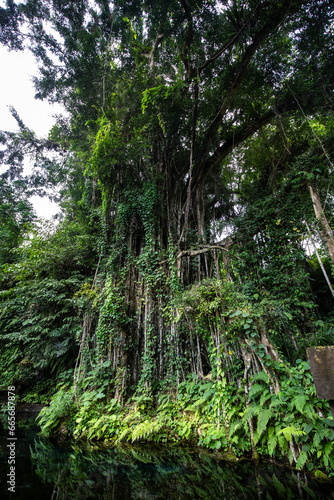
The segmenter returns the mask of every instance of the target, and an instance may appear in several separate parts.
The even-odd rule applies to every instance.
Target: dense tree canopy
[[[68,384],[59,391],[45,418],[46,428],[56,427],[65,415],[70,415],[73,435],[100,438],[108,425],[110,437],[134,440],[153,435],[162,440],[167,408],[179,415],[196,412],[172,431],[187,438],[197,432],[203,445],[246,451],[285,454],[300,467],[315,456],[317,446],[307,444],[310,431],[321,451],[318,467],[333,467],[329,458],[332,448],[326,404],[316,400],[305,355],[306,346],[333,343],[333,299],[330,289],[334,259],[333,215],[333,141],[334,135],[333,6],[330,0],[233,0],[97,1],[29,0],[20,4],[10,1],[0,11],[0,40],[11,49],[31,49],[40,67],[35,79],[36,98],[62,103],[68,116],[59,118],[46,139],[40,139],[24,125],[15,109],[19,132],[1,134],[3,164],[7,164],[0,193],[4,216],[0,229],[7,237],[2,259],[1,324],[2,368],[6,380],[21,380],[28,371],[31,386],[54,374]],[[56,186],[62,209],[61,222],[56,229],[38,229],[22,244],[34,217],[22,189],[22,163],[26,153],[34,156],[34,173],[28,181],[31,191]],[[133,433],[111,418],[119,411],[118,422],[125,422],[120,403],[136,402],[128,411],[137,427]],[[153,396],[159,395],[159,415],[149,424]],[[163,400],[162,396],[174,387],[179,399]],[[288,394],[283,411],[279,409],[282,394]],[[298,384],[303,386],[302,399],[298,399]],[[21,202],[11,207],[13,196]],[[95,417],[101,409],[105,417]]]

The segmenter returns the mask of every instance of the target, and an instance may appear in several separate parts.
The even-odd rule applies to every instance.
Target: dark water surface
[[[15,464],[15,495],[8,492],[7,476],[9,472],[8,457],[9,456],[6,423],[3,418],[0,441],[0,499],[38,500],[102,499],[122,500],[133,499],[190,499],[258,499],[269,500],[284,499],[334,499],[334,482],[324,483],[309,479],[302,473],[298,473],[270,464],[264,464],[257,468],[250,462],[231,463],[225,462],[197,449],[167,448],[128,447],[100,449],[73,447],[68,444],[61,444],[42,439],[38,435],[38,428],[31,419],[18,421],[16,425]]]

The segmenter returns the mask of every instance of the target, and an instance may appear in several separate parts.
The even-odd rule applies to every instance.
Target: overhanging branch
[[[206,158],[202,156],[194,165],[192,179],[192,191],[196,190],[198,186],[202,185],[205,179],[215,167],[219,165],[234,149],[249,137],[250,137],[273,119],[276,114],[274,110],[270,110],[252,123],[247,125],[243,128],[236,132],[231,132],[222,145],[216,149],[212,156]]]
[[[177,260],[179,260],[183,257],[191,257],[199,255],[205,253],[209,252],[211,250],[217,249],[221,251],[229,252],[229,250],[233,243],[233,238],[229,236],[229,237],[226,238],[222,240],[211,245],[209,244],[201,245],[196,249],[192,249],[184,250],[178,253],[177,258]]]

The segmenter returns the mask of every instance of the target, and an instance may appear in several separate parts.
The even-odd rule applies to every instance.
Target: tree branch
[[[154,65],[154,57],[155,53],[163,38],[163,34],[162,33],[158,33],[155,40],[152,50],[150,54],[149,66],[150,70],[152,70]]]
[[[264,40],[272,31],[276,24],[273,26],[271,23],[264,26],[264,27],[255,37],[253,42],[246,50],[244,56],[233,81],[215,117],[208,128],[203,144],[207,144],[207,150],[212,142],[212,139],[216,132],[231,103],[243,80],[249,65],[254,55]]]
[[[245,76],[249,65],[253,57],[263,43],[278,27],[286,15],[291,5],[291,0],[285,0],[280,8],[273,12],[268,22],[254,35],[253,42],[247,48],[233,80],[220,107],[208,128],[200,148],[200,156],[195,163],[193,171],[192,184],[192,192],[194,192],[207,176],[210,171],[218,164],[237,146],[271,120],[275,115],[274,111],[269,111],[249,125],[248,124],[237,133],[230,133],[223,144],[210,156],[213,142],[216,138],[218,130]]]
[[[223,251],[228,252],[233,243],[233,238],[229,236],[229,237],[226,238],[222,240],[211,245],[207,244],[203,245],[199,245],[199,248],[195,249],[190,249],[181,251],[177,256],[177,260],[181,259],[182,257],[189,256],[194,256],[209,252],[210,250],[217,249]]]
[[[203,158],[203,155],[201,158],[193,168],[192,183],[192,191],[194,191],[198,186],[202,184],[210,172],[218,165],[239,145],[269,122],[276,114],[274,110],[270,110],[261,117],[256,119],[253,123],[247,125],[235,133],[231,132],[222,145],[218,147],[212,156]]]
[[[193,72],[193,68],[191,66],[188,50],[192,42],[193,36],[193,22],[191,14],[191,10],[187,0],[181,0],[181,3],[186,15],[188,22],[188,27],[185,38],[181,54],[181,58],[187,73],[189,78]]]

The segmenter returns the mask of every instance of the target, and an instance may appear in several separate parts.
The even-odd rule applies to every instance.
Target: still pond
[[[43,439],[38,435],[39,429],[32,419],[20,418],[16,424],[17,428],[15,446],[15,493],[8,492],[9,452],[5,418],[1,418],[0,457],[0,499],[13,498],[20,500],[33,500],[108,499],[112,500],[143,499],[151,500],[188,499],[224,499],[228,500],[241,499],[285,500],[294,499],[334,499],[334,482],[321,482],[281,466],[265,463],[256,468],[252,462],[242,461],[237,463],[224,461],[200,449],[176,447],[156,448],[126,446],[115,448],[90,448]]]

